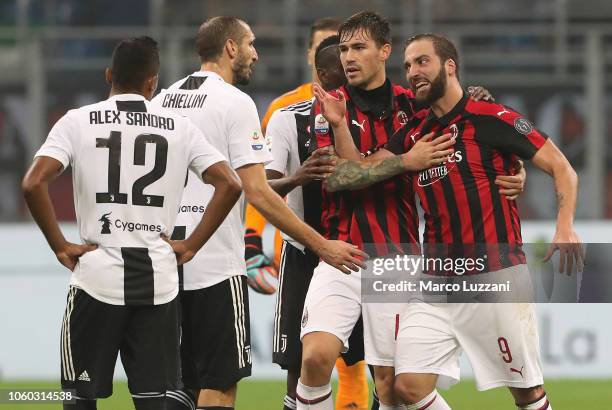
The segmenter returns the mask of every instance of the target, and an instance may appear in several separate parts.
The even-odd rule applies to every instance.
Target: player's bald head
[[[222,55],[226,42],[231,39],[239,44],[243,38],[248,32],[248,25],[242,20],[236,17],[228,16],[217,16],[207,20],[199,27],[196,40],[196,48],[202,62],[216,61]]]

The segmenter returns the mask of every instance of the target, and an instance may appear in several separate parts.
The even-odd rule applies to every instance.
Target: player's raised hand
[[[340,92],[335,96],[327,92],[317,83],[313,83],[313,93],[321,106],[321,112],[325,118],[333,128],[345,120],[346,108],[346,102],[342,93]]]
[[[560,257],[559,272],[561,273],[565,272],[568,276],[572,273],[575,262],[577,271],[581,272],[583,270],[585,258],[585,252],[580,239],[573,229],[569,229],[561,230],[557,229],[555,235],[547,253],[544,258],[544,262],[549,261],[553,254],[559,249]]]
[[[352,270],[358,272],[360,268],[365,269],[366,267],[364,261],[368,256],[365,252],[361,251],[357,246],[341,241],[335,240],[326,240],[326,244],[318,253],[321,258],[328,264],[333,266],[346,274],[350,274]]]
[[[78,261],[79,257],[88,252],[95,250],[99,246],[92,244],[77,244],[66,242],[56,253],[56,257],[61,264],[66,267],[71,271],[73,271]]]
[[[406,169],[410,171],[417,171],[440,165],[446,162],[448,158],[455,151],[452,147],[455,143],[455,139],[449,134],[444,134],[433,141],[434,132],[427,134],[419,139],[409,151],[402,156]]]
[[[185,240],[173,240],[169,239],[165,234],[160,234],[161,238],[169,244],[172,248],[176,256],[178,266],[190,261],[194,256],[198,252]]]

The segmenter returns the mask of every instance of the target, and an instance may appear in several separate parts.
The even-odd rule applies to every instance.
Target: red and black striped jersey
[[[323,190],[321,224],[324,236],[331,239],[338,239],[351,242],[370,253],[374,252],[378,255],[407,251],[400,244],[418,244],[418,217],[416,209],[414,193],[410,179],[407,175],[402,175],[362,190],[331,193]],[[335,91],[343,93],[347,104],[346,120],[355,144],[364,156],[369,155],[385,145],[394,133],[404,125],[414,114],[414,98],[412,92],[387,80],[385,85],[388,98],[384,108],[375,108],[375,104],[363,97],[363,92],[349,85],[340,88]],[[321,112],[318,102],[313,108],[311,119],[312,150],[334,144],[333,132]]]
[[[497,175],[512,175],[516,158],[531,159],[547,140],[547,136],[533,127],[531,123],[520,114],[501,104],[472,100],[465,94],[458,104],[443,117],[437,118],[431,110],[422,119],[414,118],[391,139],[385,148],[396,154],[407,152],[423,135],[433,131],[438,136],[450,132],[456,139],[453,152],[444,164],[412,173],[413,184],[423,208],[425,221],[424,244],[448,244],[456,251],[466,245],[486,245],[488,260],[488,272],[526,262],[520,247],[522,243],[520,221],[515,201],[508,200],[499,192],[499,188],[494,182]]]

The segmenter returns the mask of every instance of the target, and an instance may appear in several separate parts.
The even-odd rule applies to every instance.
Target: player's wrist
[[[418,168],[415,162],[414,157],[410,152],[408,152],[401,155],[401,163],[404,170],[409,171],[418,171]]]

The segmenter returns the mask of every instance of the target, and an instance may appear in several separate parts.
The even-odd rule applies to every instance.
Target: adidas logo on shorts
[[[78,378],[79,381],[83,381],[90,382],[91,380],[89,376],[87,371],[86,370],[81,373],[81,374]]]

